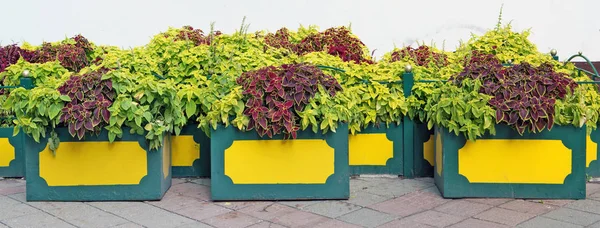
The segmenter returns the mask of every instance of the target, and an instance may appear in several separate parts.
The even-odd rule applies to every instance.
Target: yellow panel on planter
[[[435,165],[438,175],[442,175],[442,170],[443,166],[442,157],[442,147],[441,134],[436,134],[435,147],[435,160],[436,165]]]
[[[386,133],[380,133],[378,134],[358,134],[349,136],[349,165],[376,165],[385,166],[389,158],[393,158],[393,142],[387,139]]]
[[[2,148],[2,151],[0,151],[0,167],[6,167],[10,166],[10,162],[15,159],[15,153],[14,146],[9,142],[9,138],[0,138],[0,148]]]
[[[591,139],[590,135],[587,135],[586,140],[586,167],[589,167],[590,163],[595,160],[597,160],[597,156],[598,144],[591,140]]]
[[[39,167],[40,177],[44,179],[49,186],[86,186],[139,184],[142,178],[147,175],[147,152],[141,148],[138,142],[61,142],[55,154],[50,151],[48,147],[43,151],[39,153]]]
[[[434,164],[434,142],[433,135],[431,135],[428,141],[424,142],[423,145],[423,151],[424,159],[428,161],[428,162],[432,167]]]
[[[163,140],[163,148],[162,146],[163,154],[163,177],[166,179],[169,175],[171,167],[170,165],[172,161],[171,160],[171,142],[170,138],[166,137],[164,137]]]
[[[325,183],[328,177],[334,173],[334,149],[329,146],[325,140],[315,139],[306,140],[300,139],[292,140],[244,140],[234,141],[232,145],[224,151],[224,174],[233,180],[233,184],[318,184]]]
[[[554,184],[562,184],[567,175],[571,173],[572,157],[572,150],[564,146],[561,140],[515,140],[479,139],[475,142],[467,141],[464,147],[458,151],[458,172],[469,180],[470,183],[501,183]]]
[[[193,166],[194,161],[200,158],[200,145],[195,142],[192,135],[180,135],[178,136],[174,136],[170,139],[172,139],[172,160],[173,158],[172,165],[175,166]]]

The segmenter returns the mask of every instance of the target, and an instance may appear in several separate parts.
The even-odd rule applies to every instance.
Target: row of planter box
[[[413,131],[405,131],[405,123],[384,128],[371,127],[356,135],[347,135],[347,125],[342,125],[337,132],[324,134],[302,131],[296,140],[268,139],[261,138],[254,132],[242,132],[230,127],[221,127],[213,131],[210,139],[194,126],[187,127],[179,136],[165,137],[163,149],[149,150],[143,136],[126,134],[110,144],[105,131],[99,135],[86,137],[85,141],[74,140],[65,129],[55,129],[61,141],[59,148],[53,154],[46,146],[46,138],[37,143],[23,133],[13,137],[11,128],[0,129],[0,176],[23,176],[24,171],[27,178],[27,200],[85,201],[108,200],[159,200],[171,185],[171,176],[211,176],[212,200],[328,199],[343,199],[349,197],[349,175],[369,173],[425,176],[433,174],[435,182],[443,196],[450,198],[473,197],[554,198],[585,198],[585,174],[596,176],[600,171],[597,159],[600,134],[598,130],[586,137],[585,129],[568,126],[556,126],[541,133],[520,135],[505,125],[498,125],[496,136],[485,135],[473,143],[445,129],[436,129],[434,134],[421,124],[411,124]],[[412,138],[412,150],[406,152],[406,138]]]

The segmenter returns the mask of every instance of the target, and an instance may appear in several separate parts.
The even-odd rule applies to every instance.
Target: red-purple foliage
[[[399,61],[403,59],[408,56],[419,66],[428,66],[431,61],[434,61],[435,64],[440,67],[448,65],[447,55],[446,54],[433,52],[433,50],[427,46],[423,45],[415,49],[409,46],[397,51],[394,51],[391,55],[391,62]]]
[[[557,99],[563,99],[568,92],[574,90],[577,86],[576,82],[563,73],[554,72],[552,64],[545,63],[535,67],[525,62],[512,66],[504,67],[494,55],[488,55],[475,52],[463,71],[452,79],[459,86],[463,80],[467,78],[480,80],[483,85],[478,92],[493,96],[488,103],[496,109],[496,119],[497,123],[503,122],[513,127],[521,134],[527,130],[531,132],[540,132],[545,128],[551,129],[554,123],[554,105]]]
[[[68,127],[68,130],[72,137],[83,138],[86,132],[98,133],[101,129],[109,123],[110,113],[108,109],[112,104],[115,94],[112,85],[112,81],[108,80],[102,80],[102,75],[109,70],[102,69],[97,71],[82,75],[77,75],[73,76],[62,85],[58,89],[61,94],[69,96],[71,101],[64,106],[62,110],[62,115],[60,119],[60,123]]]
[[[342,60],[347,62],[351,61],[357,63],[373,63],[372,60],[365,58],[364,49],[364,43],[357,38],[352,36],[351,31],[344,27],[340,27],[338,28],[330,28],[322,32],[314,34],[310,34],[297,44],[290,42],[289,37],[289,31],[285,28],[280,29],[274,34],[267,34],[264,40],[267,45],[277,48],[286,48],[299,55],[303,55],[308,53],[315,52],[325,51],[329,54],[340,57]]]
[[[16,63],[22,56],[25,61],[31,61],[35,56],[35,51],[31,51],[23,49],[22,49],[18,46],[15,44],[11,44],[13,45],[9,45],[2,47],[0,47],[0,72],[2,72],[9,66]]]
[[[214,37],[212,36],[217,36],[223,34],[219,31],[217,31],[213,34],[209,34],[208,36],[205,36],[203,31],[199,29],[194,29],[193,27],[189,26],[184,26],[182,30],[180,32],[175,39],[175,41],[181,40],[185,40],[193,42],[196,46],[203,45],[210,45]]]
[[[305,64],[290,64],[279,67],[267,67],[257,70],[244,73],[237,81],[244,89],[243,93],[246,99],[246,108],[243,113],[251,118],[247,130],[255,129],[261,137],[265,135],[269,137],[282,133],[287,137],[296,138],[299,126],[296,120],[299,118],[296,112],[303,110],[305,106],[318,90],[319,84],[328,91],[331,96],[335,96],[336,92],[342,89],[340,85],[334,77],[325,74],[318,68],[314,66]]]

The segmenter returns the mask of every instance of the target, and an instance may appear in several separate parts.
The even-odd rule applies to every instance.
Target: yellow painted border
[[[561,140],[520,140],[512,139],[508,140],[500,139],[479,139],[476,141],[467,141],[464,147],[458,151],[458,168],[459,173],[467,178],[470,183],[510,183],[533,184],[563,184],[565,179],[572,171],[572,150],[564,146]]]
[[[334,160],[335,154],[333,148],[329,147],[325,140],[317,139],[296,139],[294,140],[236,140],[224,153],[224,174],[230,178],[234,184],[325,184],[328,177],[334,173]]]
[[[39,167],[40,177],[44,179],[49,186],[89,186],[112,185],[135,185],[139,184],[143,177],[147,175],[147,152],[139,146],[139,142],[129,142],[121,141],[111,143],[90,141],[91,142],[61,142],[55,154],[55,155],[47,148],[43,151],[39,153]]]
[[[592,161],[597,160],[598,150],[598,144],[591,140],[591,139],[590,135],[587,135],[586,138],[586,168],[587,166],[588,168]]]
[[[354,166],[361,165],[365,165],[386,166],[388,160],[394,157],[394,153],[393,142],[387,139],[386,133],[360,133],[355,135],[349,135],[349,164]]]
[[[11,162],[15,159],[16,155],[14,146],[9,142],[9,138],[0,138],[0,149],[1,147],[0,154],[0,167],[9,167]]]

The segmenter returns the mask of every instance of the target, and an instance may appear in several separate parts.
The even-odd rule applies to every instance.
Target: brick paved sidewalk
[[[278,227],[333,227],[337,228],[354,227],[472,227],[476,228],[499,227],[558,227],[562,228],[579,227],[600,227],[600,184],[587,183],[588,199],[576,201],[564,200],[544,200],[476,199],[449,200],[441,198],[431,178],[416,179],[378,178],[361,177],[351,180],[351,199],[346,201],[229,202],[210,202],[210,182],[206,179],[173,179],[173,185],[162,201],[146,202],[93,202],[85,203],[43,202],[25,202],[25,181],[18,179],[0,179],[0,228],[9,227],[198,227],[250,227],[255,228]]]

